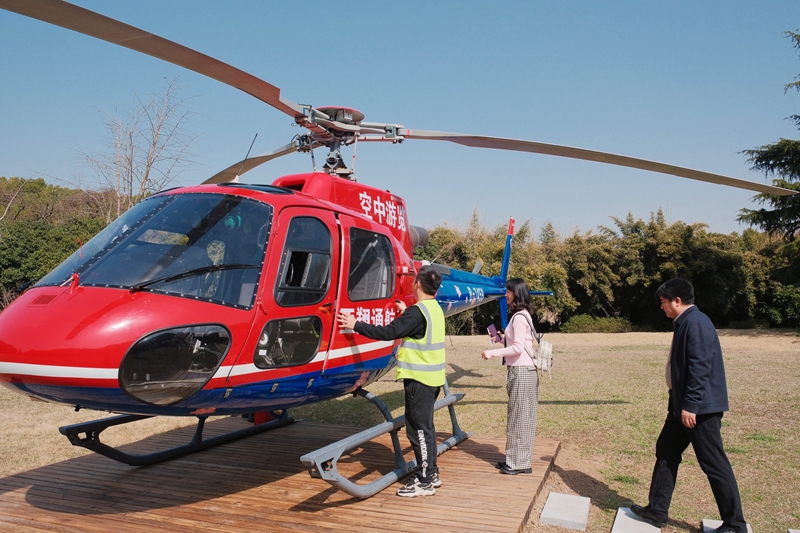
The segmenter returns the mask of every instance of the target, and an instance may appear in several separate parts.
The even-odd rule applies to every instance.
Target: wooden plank
[[[303,484],[306,484],[308,480],[308,478],[306,478],[303,480]]]
[[[557,441],[537,439],[532,475],[505,476],[498,473],[493,464],[503,459],[505,438],[474,436],[438,458],[443,485],[434,497],[408,499],[395,496],[398,484],[367,500],[358,500],[336,490],[322,480],[312,479],[299,461],[299,456],[359,431],[359,428],[303,422],[150,467],[132,468],[93,454],[0,478],[0,531],[116,533],[194,531],[202,529],[224,533],[243,531],[390,531],[433,528],[439,531],[521,532],[561,446]],[[385,435],[342,457],[338,463],[339,472],[363,484],[394,469],[391,436]],[[123,447],[128,453],[140,453],[185,443],[194,431],[183,429],[152,437],[143,442]],[[209,421],[206,432],[208,436],[243,427],[247,422],[236,417]],[[413,455],[401,431],[407,459]]]

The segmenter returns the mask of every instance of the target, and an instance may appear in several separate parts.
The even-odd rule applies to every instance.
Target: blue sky
[[[79,0],[78,4],[206,53],[277,85],[289,100],[316,106],[345,105],[364,112],[368,121],[399,123],[411,128],[490,135],[554,143],[633,156],[765,183],[764,176],[750,170],[740,151],[799,135],[787,116],[798,113],[800,94],[782,91],[800,72],[799,55],[783,32],[800,28],[800,4],[796,0],[643,2],[639,1],[376,2],[156,1]],[[167,63],[113,45],[0,10],[0,175],[91,181],[91,171],[81,166],[79,152],[104,148],[102,110],[126,115],[136,96],[158,92],[167,79],[179,78],[196,114],[191,127],[200,137],[194,147],[199,165],[181,176],[179,184],[196,184],[243,157],[257,132],[254,155],[285,145],[299,130],[281,113],[239,91]],[[505,223],[510,215],[535,227],[551,221],[562,235],[614,225],[611,216],[645,218],[661,207],[669,222],[705,222],[716,232],[743,231],[735,219],[740,208],[751,207],[754,193],[664,175],[539,155],[475,149],[440,142],[408,141],[402,145],[370,144],[360,146],[355,170],[359,179],[405,197],[412,225],[464,227],[475,208],[487,226]],[[244,181],[269,182],[281,175],[311,170],[308,156],[294,153],[250,172]]]

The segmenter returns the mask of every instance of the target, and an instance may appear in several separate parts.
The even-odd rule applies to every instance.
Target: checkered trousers
[[[519,469],[530,468],[535,435],[538,400],[539,376],[534,366],[508,366],[506,385],[509,398],[507,418],[506,463],[511,469]]]

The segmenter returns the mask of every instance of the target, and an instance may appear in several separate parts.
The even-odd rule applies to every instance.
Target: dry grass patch
[[[4,387],[0,387],[0,467],[0,476],[5,476],[91,453],[86,449],[70,445],[68,441],[58,430],[59,426],[69,425],[114,415],[95,411],[83,410],[77,412],[68,406],[46,403],[13,393]],[[117,446],[140,440],[146,437],[195,423],[195,418],[158,417],[141,421],[125,426],[119,426],[107,429],[102,434],[102,441],[113,446]]]
[[[541,385],[537,435],[562,440],[562,449],[554,472],[537,504],[525,532],[564,533],[569,530],[537,523],[549,490],[591,497],[592,504],[588,532],[609,532],[618,507],[646,503],[653,463],[655,443],[666,415],[667,397],[663,373],[672,333],[624,333],[620,334],[548,334],[556,349],[553,379],[545,378]],[[731,409],[723,418],[723,438],[740,485],[745,515],[756,531],[783,531],[800,528],[800,365],[800,336],[793,332],[747,331],[722,330],[720,336],[725,358]],[[487,346],[486,337],[452,337],[447,339],[448,377],[453,390],[468,393],[456,408],[462,428],[485,435],[504,435],[506,414],[505,372],[499,360],[484,361],[478,354]],[[671,522],[664,532],[701,531],[702,518],[718,518],[718,511],[708,483],[690,449],[685,453],[671,509]],[[311,419],[365,425],[383,421],[375,409],[361,398],[346,398],[294,411]],[[402,387],[388,376],[369,388],[387,402],[395,415],[402,414]],[[437,430],[449,431],[449,419],[444,409],[436,415]]]

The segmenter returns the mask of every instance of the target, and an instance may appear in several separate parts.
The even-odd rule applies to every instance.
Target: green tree
[[[765,194],[759,194],[753,198],[758,203],[769,207],[754,210],[742,209],[738,218],[740,221],[762,229],[768,233],[781,235],[788,241],[794,240],[800,231],[800,194],[789,196],[776,196]],[[774,176],[773,184],[785,188],[800,191],[800,141],[781,138],[778,142],[745,151],[752,169],[763,172],[767,177]],[[786,32],[796,49],[800,50],[800,33]],[[800,91],[800,80],[785,85],[784,92],[794,89]],[[788,118],[800,128],[800,115],[794,115]]]
[[[796,327],[800,326],[800,288],[792,285],[783,285],[777,282],[772,282],[768,294],[769,301],[765,303],[763,310],[766,315],[772,324],[785,327]]]
[[[59,264],[104,227],[103,221],[95,218],[74,218],[55,223],[39,220],[23,220],[0,223],[0,292],[1,297],[0,310],[14,299],[25,284],[36,281]]]
[[[591,231],[581,234],[577,231],[565,239],[562,257],[562,262],[567,274],[569,292],[578,303],[576,312],[580,314],[591,314],[597,316],[613,316],[617,314],[614,304],[614,294],[613,290],[619,279],[613,268],[614,262],[612,236],[604,231],[598,234]]]
[[[743,233],[741,245],[748,281],[747,300],[741,307],[749,309],[743,320],[755,320],[756,325],[766,322],[773,326],[784,327],[800,327],[800,310],[797,297],[800,293],[796,280],[800,279],[800,263],[796,260],[800,255],[800,238],[788,243],[778,236],[747,229]]]
[[[578,307],[578,302],[571,294],[569,288],[569,278],[566,266],[565,258],[567,254],[567,247],[554,227],[548,222],[540,229],[539,246],[536,253],[539,264],[539,281],[538,289],[553,292],[553,296],[534,300],[539,321],[551,327],[560,327]]]
[[[28,283],[39,279],[102,229],[104,225],[92,197],[79,190],[48,184],[42,178],[32,179],[0,177],[0,310],[8,305],[19,293],[21,287]]]
[[[767,206],[756,210],[741,209],[739,220],[764,230],[767,234],[779,236],[785,241],[777,245],[772,244],[759,250],[763,260],[770,270],[766,277],[760,280],[756,288],[759,315],[767,317],[773,325],[797,327],[800,323],[800,266],[800,246],[797,238],[800,233],[800,194],[792,196],[773,196],[761,194],[754,198],[759,204]],[[800,192],[800,141],[780,138],[777,142],[745,151],[752,168],[774,177],[773,184]],[[795,49],[800,50],[800,33],[786,32]],[[800,81],[794,81],[784,86],[784,94],[792,89],[800,91]],[[787,118],[800,128],[800,115],[793,115]]]
[[[697,302],[715,323],[721,326],[740,317],[739,301],[747,301],[747,273],[739,238],[736,234],[726,235],[708,232],[705,224],[667,223],[661,209],[646,222],[629,214],[625,220],[613,218],[618,229],[602,228],[605,255],[596,257],[602,264],[588,264],[593,272],[584,279],[596,279],[598,288],[605,299],[605,307],[600,314],[596,305],[578,311],[599,316],[618,316],[629,319],[637,327],[651,329],[668,329],[671,325],[664,319],[654,295],[659,285],[670,278],[681,277],[690,280],[696,288]]]
[[[90,198],[81,191],[46,183],[43,178],[29,179],[14,177],[0,177],[0,221],[8,221],[33,220],[53,222],[59,222],[77,216],[93,216],[96,211]]]

